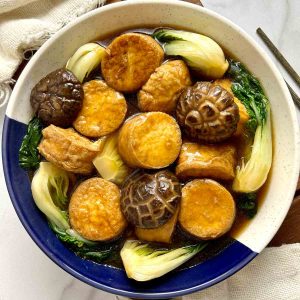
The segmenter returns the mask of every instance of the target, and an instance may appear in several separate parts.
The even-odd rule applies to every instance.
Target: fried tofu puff
[[[222,87],[232,94],[234,98],[234,101],[237,105],[239,109],[239,116],[240,116],[236,131],[233,136],[239,136],[243,133],[245,126],[246,123],[249,119],[250,118],[245,106],[243,104],[238,98],[234,96],[232,91],[231,88],[232,83],[230,79],[219,79],[215,81],[214,80],[214,84]]]
[[[84,96],[82,108],[77,117],[73,123],[74,128],[83,135],[94,138],[103,136],[113,132],[120,126],[124,119],[127,111],[127,105],[124,96],[120,93],[111,88],[102,80],[93,80],[83,84]]]
[[[235,203],[233,198],[229,191],[228,191],[221,185],[214,180],[206,179],[196,179],[188,183],[183,187],[182,192],[181,206],[178,219],[180,225],[185,231],[193,236],[204,240],[217,238],[223,235],[230,230],[234,221],[236,212]]]
[[[163,112],[170,113],[174,111],[176,107],[178,98],[180,94],[184,88],[191,85],[191,80],[190,76],[189,71],[185,63],[181,60],[173,60],[165,63],[160,66],[152,73],[150,77],[146,83],[138,93],[138,105],[141,111],[159,111]]]
[[[187,142],[182,145],[178,161],[176,168],[176,175],[180,178],[185,179],[193,177],[204,178],[211,178],[223,180],[233,180],[235,173],[235,168],[237,163],[236,156],[236,150],[234,145],[228,144],[202,145],[195,143]]]
[[[143,86],[157,67],[162,63],[164,56],[163,48],[151,37],[145,34],[133,33],[125,33],[114,39],[110,45],[106,48],[106,52],[101,62],[102,74],[107,84],[118,91],[127,93],[134,92]]]
[[[101,150],[102,146],[101,141],[97,142],[92,142],[79,134],[73,128],[65,129],[52,125],[51,125],[42,130],[43,138],[38,147],[39,152],[50,162],[63,169],[70,172],[82,174],[90,174],[94,168],[92,161]]]
[[[82,236],[88,240],[97,241],[105,241],[112,240],[120,236],[127,226],[127,223],[121,211],[120,204],[120,190],[115,184],[103,179],[94,177],[96,178],[91,178],[81,183],[74,192],[71,197],[69,207],[69,214],[71,226]]]
[[[118,139],[118,150],[123,160],[131,167],[139,167],[149,169],[154,169],[166,167],[175,161],[179,153],[182,141],[180,128],[173,117],[165,113],[159,112],[150,112],[148,113],[142,113],[127,120],[121,128]]]

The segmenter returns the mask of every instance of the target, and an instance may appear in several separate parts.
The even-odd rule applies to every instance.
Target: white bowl
[[[133,297],[154,298],[169,297],[189,293],[211,285],[227,277],[248,263],[255,255],[263,250],[278,230],[286,215],[293,198],[299,173],[299,130],[294,105],[288,90],[282,77],[273,63],[252,38],[239,27],[223,17],[209,10],[186,2],[177,1],[137,0],[139,1],[122,2],[100,8],[81,17],[62,29],[43,45],[30,61],[21,75],[14,89],[7,109],[3,137],[3,159],[6,181],[13,203],[20,218],[25,227],[37,244],[57,263],[63,268],[75,276],[87,282],[104,290]],[[39,211],[25,211],[21,197],[25,195],[31,199],[29,184],[25,174],[17,165],[17,154],[10,148],[19,146],[21,135],[17,137],[17,127],[13,120],[26,124],[32,118],[32,112],[29,101],[30,92],[33,87],[40,79],[53,70],[63,67],[68,59],[78,47],[85,43],[130,28],[167,26],[166,25],[201,33],[211,37],[248,67],[247,68],[259,79],[270,101],[272,110],[274,155],[272,168],[264,200],[259,209],[257,214],[246,229],[238,236],[237,240],[254,254],[239,258],[235,262],[223,261],[219,264],[223,268],[227,263],[231,265],[217,273],[212,272],[211,277],[204,282],[200,279],[181,286],[178,282],[183,282],[188,271],[181,271],[175,274],[181,278],[177,283],[171,278],[168,284],[160,288],[160,283],[145,289],[135,287],[129,282],[121,286],[115,281],[105,282],[100,278],[92,278],[82,273],[83,271],[75,265],[78,261],[69,261],[56,252],[55,247],[43,241],[43,234],[36,229],[30,220],[32,214],[39,214]],[[27,187],[25,191],[19,191],[17,184],[21,180]],[[229,253],[229,258],[235,255],[234,251]],[[201,273],[201,264],[197,270]],[[172,282],[176,284],[171,288]],[[119,277],[113,277],[117,281]],[[222,257],[222,252],[218,257]],[[110,274],[108,269],[104,269]]]

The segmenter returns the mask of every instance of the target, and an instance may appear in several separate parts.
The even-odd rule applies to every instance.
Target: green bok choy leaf
[[[247,218],[251,219],[252,218],[256,215],[257,211],[257,197],[256,193],[252,193],[244,194],[242,193],[237,196],[237,206]]]
[[[22,168],[27,170],[31,169],[35,169],[38,168],[40,162],[40,158],[41,158],[37,148],[42,137],[42,131],[43,127],[41,121],[36,117],[34,117],[29,123],[28,125],[26,134],[23,139],[21,146],[19,150],[19,164]]]

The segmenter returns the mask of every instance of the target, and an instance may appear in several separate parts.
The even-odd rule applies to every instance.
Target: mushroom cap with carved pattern
[[[141,228],[156,228],[164,224],[173,216],[177,209],[181,195],[181,186],[176,176],[168,170],[164,170],[154,173],[147,173],[139,169],[126,179],[122,186],[121,207],[123,214],[130,223]]]
[[[194,86],[186,88],[181,95],[177,105],[176,112],[177,120],[179,124],[183,129],[187,136],[198,141],[202,141],[210,143],[222,142],[234,134],[236,130],[239,119],[239,111],[238,107],[235,103],[232,94],[220,86],[209,82],[197,82]]]

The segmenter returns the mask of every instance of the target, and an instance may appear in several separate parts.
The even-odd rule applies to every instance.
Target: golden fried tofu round
[[[234,96],[234,101],[237,105],[239,109],[239,117],[240,115],[239,121],[237,125],[237,129],[233,136],[241,136],[244,131],[246,122],[250,119],[248,118],[250,118],[246,108],[240,100],[236,97],[234,95],[231,89],[231,87],[232,83],[230,79],[225,79],[219,79],[215,81],[214,82],[215,85],[218,85],[222,87],[232,94],[233,98]]]
[[[82,108],[74,122],[73,125],[76,130],[82,134],[89,137],[99,137],[104,136],[116,130],[122,123],[125,117],[127,110],[127,105],[124,96],[110,87],[102,80],[93,80],[83,84],[84,96]]]
[[[127,93],[136,91],[144,85],[154,71],[162,62],[164,55],[163,49],[161,47],[153,38],[145,34],[133,33],[127,33],[121,35],[113,40],[111,44],[106,48],[106,52],[101,62],[102,74],[107,84],[118,91]]]
[[[219,237],[229,231],[234,221],[236,212],[234,199],[228,190],[214,180],[206,179],[197,179],[188,183],[183,187],[182,192],[181,207],[178,219],[181,227],[190,234],[200,239],[214,239]]]
[[[236,150],[234,145],[229,144],[202,145],[195,143],[187,142],[182,145],[178,161],[176,168],[176,174],[179,178],[186,179],[191,177],[206,178],[210,178],[224,180],[233,180],[235,175],[236,159]]]
[[[77,133],[73,128],[65,129],[52,125],[51,125],[42,130],[43,138],[38,147],[39,152],[50,162],[51,162],[65,170],[70,172],[83,174],[87,174],[91,173],[94,167],[92,162],[101,149],[101,142],[93,142]]]
[[[163,112],[170,113],[174,111],[176,107],[178,98],[179,98],[180,94],[184,88],[191,85],[191,80],[190,76],[189,71],[185,63],[181,60],[172,60],[163,64],[156,69],[154,73],[152,73],[149,79],[139,92],[138,95],[138,105],[141,111],[159,111]]]
[[[142,113],[129,119],[122,127],[119,134],[118,147],[119,152],[124,161],[130,166],[135,167],[140,167],[150,169],[154,169],[166,167],[175,161],[179,153],[182,141],[181,140],[181,132],[179,127],[174,118],[165,113],[159,112],[149,112],[147,113]]]
[[[72,228],[76,230],[80,235],[89,240],[96,241],[107,241],[118,237],[124,230],[127,224],[120,207],[120,190],[115,184],[103,179],[94,177],[84,181],[78,186],[72,195],[69,206],[69,215]]]

